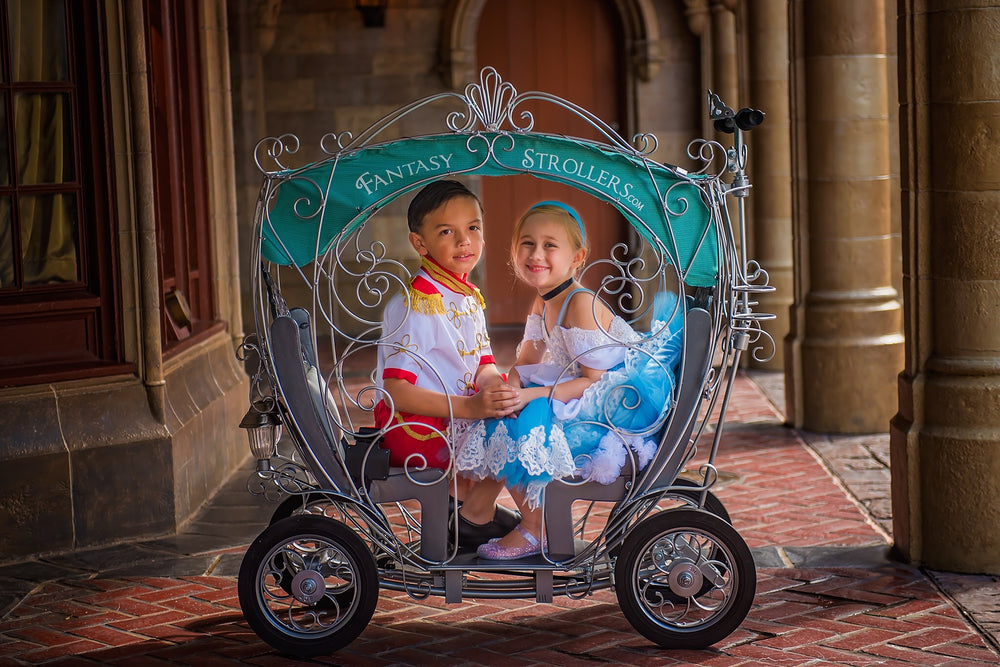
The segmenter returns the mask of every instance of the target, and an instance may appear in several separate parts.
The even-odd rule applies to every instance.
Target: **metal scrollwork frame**
[[[746,255],[743,203],[751,187],[746,176],[747,149],[737,131],[734,147],[726,149],[718,140],[695,139],[686,149],[693,169],[674,168],[678,182],[661,190],[652,170],[663,167],[651,158],[658,146],[655,135],[638,133],[628,142],[604,121],[571,102],[538,90],[520,93],[489,66],[460,93],[444,91],[399,108],[356,135],[349,132],[328,133],[321,138],[318,148],[332,164],[331,181],[339,161],[385,143],[402,120],[420,112],[443,112],[444,132],[465,138],[465,151],[480,162],[452,175],[474,174],[485,165],[497,163],[523,138],[535,135],[535,118],[526,102],[549,103],[588,123],[604,139],[600,149],[632,160],[638,173],[645,169],[668,222],[664,239],[640,216],[622,211],[635,230],[633,247],[617,244],[609,257],[596,259],[585,270],[600,277],[597,295],[633,324],[649,319],[653,293],[674,289],[682,301],[695,299],[711,313],[716,361],[700,388],[677,386],[676,391],[698,391],[701,408],[694,419],[683,462],[694,461],[698,444],[730,400],[729,392],[743,351],[762,362],[774,354],[774,342],[761,323],[774,317],[753,311],[755,295],[771,291],[766,270]],[[392,254],[375,232],[373,217],[394,198],[385,197],[358,211],[326,245],[317,236],[313,261],[279,268],[265,260],[259,241],[251,250],[255,328],[240,348],[241,358],[254,357],[260,362],[251,379],[251,405],[260,400],[272,407],[283,400],[271,358],[269,325],[276,313],[288,310],[279,295],[292,292],[307,296],[314,350],[325,342],[322,377],[334,400],[325,417],[352,442],[361,434],[355,415],[369,415],[378,400],[389,397],[372,377],[352,391],[345,377],[350,363],[391,344],[381,327],[380,310],[392,295],[405,291],[414,270]],[[405,538],[395,535],[383,512],[368,496],[363,484],[344,489],[320,489],[300,450],[308,443],[293,442],[290,452],[281,453],[270,472],[256,472],[251,481],[257,492],[286,494],[329,493],[334,505],[378,550],[403,565],[382,582],[419,597],[429,594],[434,585],[425,570],[439,564],[424,561]],[[292,207],[303,222],[323,220],[332,184],[313,179],[291,164],[301,147],[297,136],[286,134],[260,140],[253,157],[265,180],[257,205],[255,239],[263,239],[278,191],[293,179],[305,192]],[[635,455],[626,447],[634,471],[622,509],[581,554],[563,564],[569,574],[556,589],[576,597],[608,585],[608,549],[620,544],[629,526],[650,512],[675,489],[669,486],[638,492]],[[685,287],[685,269],[675,260],[678,244],[670,220],[680,219],[695,202],[680,186],[694,184],[713,221],[693,249],[718,248],[718,275],[713,285],[696,290]],[[713,464],[722,429],[715,429],[707,460],[700,468],[702,490],[710,488],[718,475]],[[400,506],[407,536],[420,526],[408,509]],[[717,112],[721,100],[709,93],[710,108]],[[415,475],[427,462],[415,461],[413,481],[419,483]],[[580,182],[578,189],[594,194],[594,186]],[[642,355],[642,346],[617,340]],[[504,595],[484,584],[485,595]],[[445,392],[445,381],[433,371]],[[577,529],[583,534],[586,516]]]

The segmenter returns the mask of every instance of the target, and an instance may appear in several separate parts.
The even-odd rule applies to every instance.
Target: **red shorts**
[[[445,418],[437,418],[400,412],[391,413],[383,400],[375,406],[374,413],[377,428],[383,428],[391,421],[395,424],[406,424],[392,429],[385,434],[381,446],[390,452],[389,465],[399,467],[404,466],[408,457],[415,454],[424,457],[428,466],[441,469],[447,469],[450,463],[450,448],[447,441],[438,432],[446,432],[450,421]],[[410,461],[410,467],[420,467],[423,462],[418,456]],[[427,424],[422,426],[416,424]]]

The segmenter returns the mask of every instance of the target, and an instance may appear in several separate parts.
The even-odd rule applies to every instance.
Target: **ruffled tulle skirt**
[[[660,429],[671,407],[682,340],[680,311],[673,312],[672,302],[660,305],[659,313],[668,305],[667,315],[674,314],[669,324],[655,319],[651,329],[655,335],[641,339],[627,351],[624,363],[606,372],[584,392],[574,418],[558,419],[549,398],[532,400],[516,417],[465,422],[455,425],[452,435],[457,450],[456,463],[459,470],[476,479],[494,478],[523,493],[531,507],[538,507],[544,487],[553,480],[573,476],[608,484],[615,482],[630,457],[636,469],[644,468],[656,451]]]

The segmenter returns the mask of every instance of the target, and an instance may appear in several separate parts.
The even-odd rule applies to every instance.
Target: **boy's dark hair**
[[[432,182],[421,189],[410,202],[407,213],[407,219],[409,231],[414,232],[419,232],[425,216],[443,205],[455,197],[463,196],[472,198],[477,202],[482,212],[482,204],[477,195],[470,190],[462,183],[456,180],[445,179]]]

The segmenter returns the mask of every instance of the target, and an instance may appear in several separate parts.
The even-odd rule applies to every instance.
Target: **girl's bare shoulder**
[[[567,327],[573,327],[585,329],[608,328],[613,318],[613,314],[605,304],[593,293],[589,291],[581,291],[573,295],[567,307],[563,324]]]

